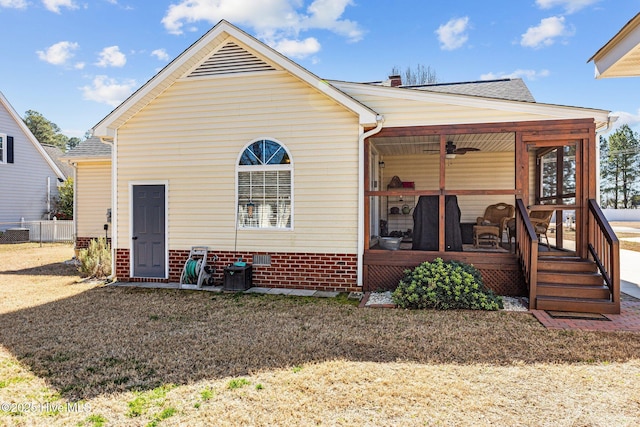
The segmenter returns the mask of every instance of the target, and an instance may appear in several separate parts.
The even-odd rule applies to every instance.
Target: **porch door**
[[[165,185],[134,185],[132,191],[133,204],[132,209],[133,220],[132,235],[133,267],[133,276],[138,277],[164,278],[166,269],[165,219]]]
[[[530,154],[535,155],[535,187],[533,203],[530,207],[531,212],[538,211],[538,217],[544,216],[543,211],[554,211],[545,235],[540,236],[541,249],[545,250],[547,246],[547,238],[552,251],[576,252],[581,235],[577,229],[581,221],[576,217],[582,213],[579,205],[581,200],[580,189],[581,166],[580,159],[576,154],[580,149],[580,141],[560,142],[550,147],[548,142],[542,146],[534,144],[530,149]]]

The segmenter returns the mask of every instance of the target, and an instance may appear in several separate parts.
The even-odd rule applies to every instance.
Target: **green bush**
[[[112,260],[110,248],[105,238],[91,239],[88,249],[79,250],[78,257],[79,264],[78,269],[82,276],[85,277],[106,278],[111,275],[111,262]]]
[[[440,257],[431,262],[424,262],[412,270],[405,270],[405,274],[392,296],[395,303],[402,308],[418,309],[429,308],[446,310],[451,309],[496,310],[503,308],[502,299],[496,295],[484,285],[480,272],[471,265],[455,261],[444,262]]]

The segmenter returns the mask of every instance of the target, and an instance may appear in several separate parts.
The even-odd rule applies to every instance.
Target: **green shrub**
[[[107,278],[111,273],[111,252],[108,244],[105,238],[91,239],[88,249],[79,250],[78,257],[79,264],[78,269],[82,276],[84,277]]]
[[[405,274],[392,294],[393,301],[400,307],[415,309],[432,308],[445,310],[452,309],[497,310],[503,308],[502,299],[484,286],[481,274],[476,268],[471,265],[455,261],[444,262],[440,257],[431,262],[424,262],[412,270],[405,270]]]

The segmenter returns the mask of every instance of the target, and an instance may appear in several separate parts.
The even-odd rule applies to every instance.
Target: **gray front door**
[[[165,185],[133,185],[133,221],[132,238],[133,260],[133,273],[135,277],[146,277],[161,278],[165,277],[166,250],[165,245]]]

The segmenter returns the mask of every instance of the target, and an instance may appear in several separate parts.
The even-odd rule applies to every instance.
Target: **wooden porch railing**
[[[516,250],[516,254],[520,262],[522,269],[529,291],[529,309],[536,309],[537,287],[538,255],[538,238],[528,216],[527,210],[521,198],[516,199],[516,207],[515,214],[517,243]]]
[[[588,250],[592,257],[611,292],[611,298],[612,302],[619,304],[620,298],[620,246],[619,241],[602,212],[597,202],[593,199],[589,199],[588,206]]]

